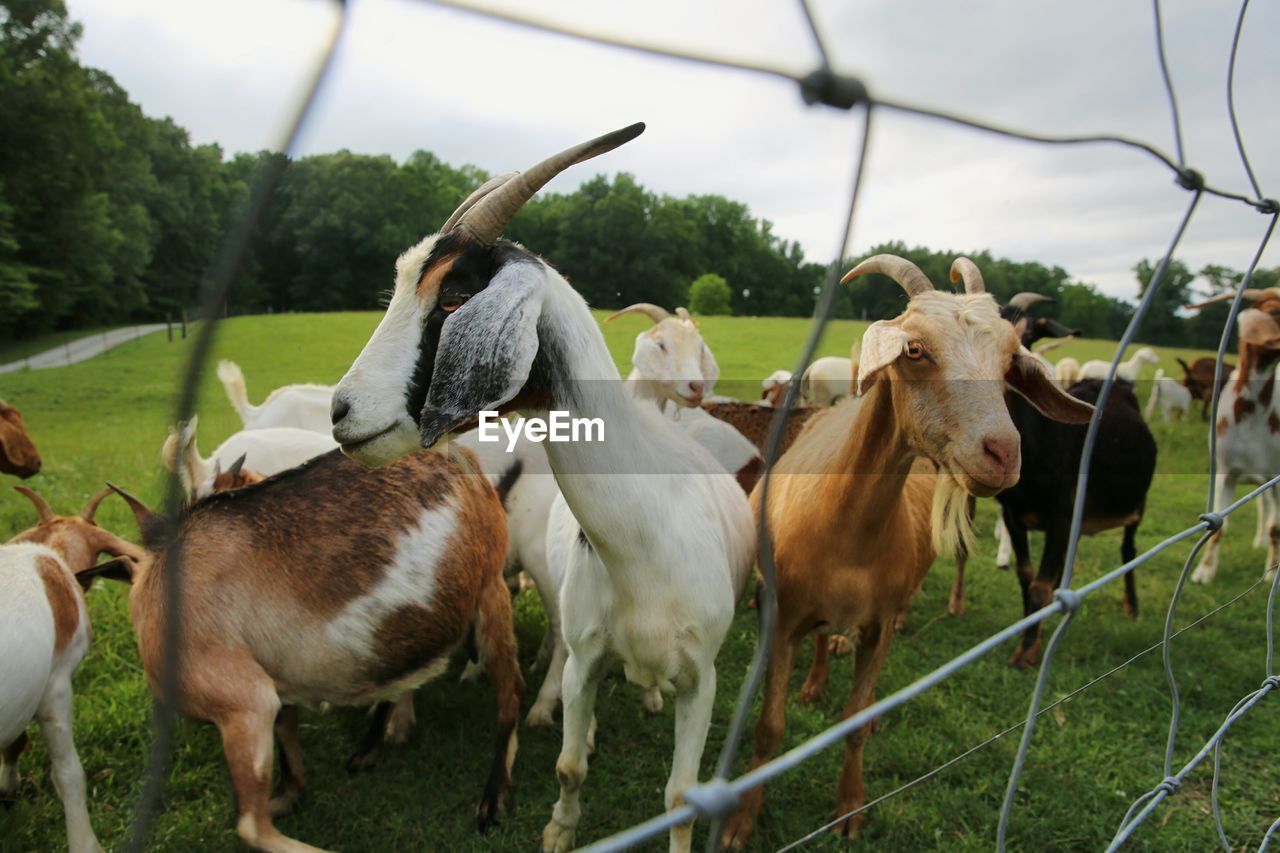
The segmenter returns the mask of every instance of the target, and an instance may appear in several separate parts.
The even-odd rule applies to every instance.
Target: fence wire
[[[766,448],[762,498],[767,496],[774,462],[780,457],[785,425],[798,400],[798,378],[813,356],[834,305],[842,266],[849,250],[855,214],[876,108],[919,116],[1025,142],[1052,145],[1113,145],[1135,150],[1161,162],[1193,197],[1116,350],[1087,432],[1078,479],[1067,558],[1059,588],[1050,604],[1006,627],[926,675],[746,774],[729,779],[751,705],[763,674],[776,616],[776,577],[768,529],[759,527],[761,576],[760,639],[712,779],[685,792],[686,804],[584,848],[595,851],[625,850],[693,818],[710,819],[709,850],[718,850],[720,821],[737,807],[741,794],[797,766],[878,717],[920,695],[1018,634],[1058,614],[1063,616],[1047,646],[1025,718],[908,783],[788,844],[784,850],[797,848],[844,820],[909,790],[1020,728],[1023,732],[1000,813],[996,847],[1003,851],[1017,785],[1038,717],[1161,647],[1171,695],[1170,729],[1161,781],[1129,806],[1108,849],[1118,849],[1197,766],[1213,753],[1213,812],[1221,844],[1231,850],[1218,807],[1221,746],[1230,727],[1280,685],[1274,666],[1274,609],[1280,573],[1273,573],[1267,607],[1265,677],[1260,686],[1240,699],[1208,741],[1175,774],[1172,770],[1181,704],[1170,664],[1173,639],[1251,593],[1263,580],[1176,632],[1171,629],[1185,579],[1201,547],[1234,511],[1280,483],[1278,475],[1223,509],[1215,511],[1216,424],[1225,352],[1243,296],[1280,217],[1280,203],[1264,196],[1245,150],[1235,111],[1233,73],[1249,0],[1242,2],[1232,42],[1227,78],[1227,103],[1234,140],[1253,195],[1212,186],[1186,163],[1178,101],[1168,69],[1159,0],[1153,0],[1157,57],[1170,107],[1176,158],[1147,142],[1116,135],[1051,135],[1010,128],[937,109],[874,97],[860,79],[833,71],[824,36],[806,0],[798,3],[818,56],[809,73],[702,52],[698,53],[551,24],[524,14],[474,7],[461,0],[425,0],[435,5],[548,34],[666,58],[783,79],[797,85],[806,103],[865,112],[839,254],[831,263],[801,360],[774,420]],[[1271,216],[1265,234],[1232,303],[1217,352],[1208,445],[1210,484],[1205,513],[1199,521],[1090,583],[1071,588],[1092,452],[1100,417],[1114,385],[1117,368],[1163,280],[1174,253],[1204,194],[1239,202]],[[1040,708],[1055,652],[1085,597],[1117,580],[1164,551],[1197,535],[1201,537],[1187,558],[1168,607],[1162,640],[1047,706]],[[257,176],[246,212],[232,224],[204,284],[205,317],[184,375],[176,420],[189,419],[229,288],[284,167],[284,158],[273,158]],[[165,669],[154,719],[155,735],[126,850],[139,850],[146,846],[168,768],[181,632],[179,600],[182,576],[180,555],[170,556]],[[289,154],[327,76],[347,20],[345,3],[333,0],[338,16],[305,92],[277,150]],[[181,487],[175,474],[168,480],[166,508],[172,514],[181,500]],[[1279,818],[1266,831],[1258,850],[1266,850],[1280,829]]]

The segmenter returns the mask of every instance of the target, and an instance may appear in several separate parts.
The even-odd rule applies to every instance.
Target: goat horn
[[[950,279],[953,283],[963,279],[966,294],[976,294],[985,293],[985,284],[981,273],[976,264],[967,257],[961,256],[954,260],[950,270]]]
[[[468,196],[466,200],[454,211],[441,229],[441,233],[447,233],[455,227],[463,215],[485,196],[504,184],[512,178],[519,174],[518,172],[510,172],[492,178],[482,184]]]
[[[549,181],[571,166],[612,150],[640,135],[645,129],[644,123],[637,123],[570,148],[540,162],[523,173],[519,173],[485,194],[459,216],[454,228],[463,230],[483,245],[490,245],[496,241],[507,224],[528,200]]]
[[[247,458],[247,452],[243,454],[233,462],[229,469],[229,473],[233,479],[237,478],[241,475],[241,470]]]
[[[1007,305],[1018,309],[1025,312],[1029,310],[1033,305],[1043,302],[1056,302],[1054,298],[1043,294],[1032,292],[1021,292],[1016,294],[1008,300]]]
[[[53,520],[57,516],[42,497],[32,490],[25,486],[19,485],[14,487],[14,489],[26,496],[34,505],[37,511],[39,519],[39,523],[43,524]]]
[[[631,313],[641,313],[650,318],[655,324],[661,322],[670,316],[668,312],[662,307],[649,303],[636,303],[618,311],[606,318],[606,322],[610,322],[619,317]]]
[[[97,510],[101,502],[108,496],[112,494],[111,489],[104,489],[92,497],[81,511],[79,517],[88,522],[93,522]]]
[[[867,273],[877,273],[891,277],[905,290],[911,299],[924,292],[934,291],[934,287],[926,275],[911,261],[892,254],[881,254],[865,259],[842,277],[841,284],[846,283],[858,276]]]
[[[681,320],[686,321],[691,321],[692,318],[689,312],[686,308],[681,306],[675,309],[677,317]]]
[[[1243,300],[1256,301],[1269,294],[1280,298],[1280,288],[1273,287],[1264,289],[1250,288],[1245,288]],[[1185,306],[1189,310],[1199,309],[1212,304],[1233,300],[1236,295],[1235,291],[1227,291],[1202,302]]]
[[[154,516],[153,511],[137,498],[120,488],[109,482],[106,484],[111,490],[124,499],[132,511],[138,524],[140,529]]]

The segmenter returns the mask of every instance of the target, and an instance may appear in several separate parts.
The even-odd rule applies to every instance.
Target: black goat
[[[1046,418],[1016,394],[1006,394],[1006,403],[1021,435],[1022,469],[1019,484],[996,495],[1012,542],[1026,615],[1048,605],[1064,571],[1076,484],[1087,426],[1062,424]],[[1117,527],[1125,528],[1120,557],[1125,563],[1136,556],[1135,538],[1155,469],[1157,446],[1144,420],[1131,385],[1115,383],[1102,416],[1092,457],[1081,534],[1088,535]],[[1009,663],[1023,669],[1038,662],[1041,630],[1035,626],[1025,631]],[[1046,532],[1039,574],[1033,575],[1026,531],[1033,529]],[[1067,389],[1074,397],[1096,404],[1103,383],[1098,380],[1085,380]],[[1136,618],[1138,607],[1133,571],[1125,575],[1124,612]]]

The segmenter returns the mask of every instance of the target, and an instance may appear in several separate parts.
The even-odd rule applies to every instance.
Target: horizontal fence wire
[[[1272,215],[1267,232],[1232,304],[1217,353],[1215,375],[1221,378],[1227,343],[1247,285],[1275,227],[1280,204],[1264,196],[1247,157],[1236,117],[1233,87],[1235,62],[1248,3],[1244,1],[1237,21],[1228,72],[1228,107],[1236,145],[1253,194],[1212,187],[1201,174],[1186,165],[1179,112],[1165,53],[1159,0],[1153,0],[1157,54],[1172,114],[1176,158],[1147,142],[1116,135],[1052,135],[1014,129],[937,109],[874,97],[859,79],[833,71],[827,46],[807,0],[798,2],[818,55],[815,70],[805,72],[708,53],[690,51],[548,23],[524,14],[476,7],[459,0],[426,0],[438,6],[539,32],[696,64],[763,75],[797,85],[807,103],[865,111],[839,257],[831,265],[795,377],[810,362],[834,306],[840,272],[849,248],[876,107],[1027,142],[1052,145],[1111,145],[1131,149],[1158,160],[1193,195],[1179,227],[1116,350],[1087,433],[1073,513],[1069,553],[1059,589],[1049,604],[1004,628],[919,679],[734,780],[728,779],[762,675],[776,616],[776,578],[767,528],[760,528],[762,582],[760,635],[713,780],[685,791],[686,804],[589,846],[588,850],[619,850],[634,846],[697,817],[712,819],[707,849],[718,849],[720,821],[733,810],[743,793],[795,767],[872,721],[947,679],[998,646],[1056,615],[1063,616],[1048,644],[1025,718],[918,778],[784,847],[799,847],[836,823],[914,787],[1020,728],[1023,732],[1000,817],[996,847],[1003,849],[1017,779],[1027,756],[1036,718],[1162,647],[1173,706],[1163,780],[1130,807],[1109,847],[1116,850],[1211,752],[1215,754],[1214,807],[1221,843],[1228,844],[1217,809],[1216,793],[1221,744],[1229,727],[1280,685],[1273,669],[1275,580],[1268,598],[1266,676],[1261,686],[1240,699],[1208,742],[1175,774],[1171,774],[1179,704],[1170,664],[1171,640],[1255,590],[1262,580],[1175,633],[1171,627],[1184,580],[1197,552],[1233,512],[1280,482],[1277,476],[1215,512],[1215,430],[1221,383],[1215,383],[1209,434],[1210,495],[1205,515],[1197,522],[1092,582],[1075,589],[1070,587],[1094,442],[1101,413],[1115,383],[1116,368],[1134,337],[1203,194],[1237,201]],[[1187,559],[1170,604],[1161,641],[1047,706],[1040,708],[1054,652],[1083,599],[1169,548],[1199,534],[1201,538]],[[177,408],[179,421],[189,419],[228,289],[283,167],[278,164],[258,175],[247,211],[231,226],[205,283],[205,317],[185,374]],[[165,680],[153,723],[155,734],[127,850],[145,846],[159,801],[171,746],[181,623],[168,619]],[[339,13],[321,58],[278,150],[289,153],[328,73],[347,18],[344,3],[336,2]],[[766,450],[762,492],[767,495],[773,463],[779,456],[786,422],[798,400],[798,378],[793,380],[774,419]],[[176,615],[181,573],[177,560],[170,564],[170,615]],[[169,478],[167,507],[176,506],[180,489],[176,476]],[[1259,849],[1266,849],[1280,827],[1279,819],[1268,828]]]

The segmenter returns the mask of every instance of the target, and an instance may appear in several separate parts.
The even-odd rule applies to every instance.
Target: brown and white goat
[[[1263,483],[1280,473],[1280,400],[1275,393],[1280,369],[1280,287],[1264,289],[1246,289],[1244,296],[1251,305],[1238,313],[1239,364],[1220,396],[1216,434],[1217,477],[1214,485],[1214,510],[1219,511],[1232,501],[1237,483]],[[1265,494],[1259,498],[1260,528],[1265,527],[1268,551],[1265,569],[1269,575],[1275,571],[1280,557],[1280,528],[1270,509],[1275,497],[1268,501]],[[1195,583],[1210,583],[1216,574],[1220,541],[1227,524],[1211,537],[1191,578]],[[1234,298],[1234,293],[1226,293],[1193,307],[1198,307]],[[1212,388],[1211,373],[1207,385]]]
[[[1053,417],[1087,421],[1091,408],[1060,392],[1039,361],[1022,347],[1012,325],[1000,317],[996,303],[968,273],[965,295],[936,292],[922,271],[905,259],[881,254],[861,262],[843,280],[873,271],[893,277],[911,296],[906,311],[896,319],[873,323],[863,337],[857,372],[857,395],[816,417],[777,464],[769,486],[769,506],[761,506],[761,487],[752,494],[753,510],[769,524],[777,569],[778,613],[751,766],[766,763],[782,738],[785,724],[785,698],[798,644],[812,631],[856,631],[856,661],[852,691],[843,713],[847,717],[869,705],[893,635],[895,619],[916,593],[937,552],[967,538],[967,495],[990,496],[1019,481],[1020,442],[1002,399],[1007,384]],[[862,752],[867,732],[865,727],[846,738],[845,758],[837,795],[837,813],[844,814],[863,804]],[[764,795],[755,788],[724,828],[725,844],[741,848],[750,835]],[[857,833],[866,818],[859,816],[839,822],[835,830],[846,837]],[[961,258],[954,269],[972,269],[971,263]]]
[[[41,458],[25,427],[20,411],[0,399],[0,473],[12,474],[24,479],[31,477],[40,471],[42,464]]]
[[[523,683],[517,664],[509,594],[501,576],[506,552],[506,530],[500,499],[488,481],[437,453],[416,453],[378,470],[365,468],[335,451],[254,485],[214,494],[194,504],[172,523],[156,518],[140,501],[123,493],[137,516],[148,556],[133,572],[130,608],[145,673],[155,695],[161,695],[167,665],[178,662],[177,712],[216,724],[222,736],[238,807],[237,833],[250,845],[268,851],[314,849],[281,835],[271,820],[294,806],[304,786],[298,734],[298,706],[385,704],[441,674],[474,621],[477,642],[498,698],[497,748],[477,815],[481,830],[493,823],[504,804],[516,748],[516,726]],[[175,648],[165,647],[168,573],[181,554],[181,643]],[[271,798],[272,727],[281,744],[282,790]]]
[[[107,489],[92,498],[77,516],[57,516],[38,494],[21,486],[16,488],[30,500],[38,512],[38,524],[0,546],[0,798],[13,797],[19,784],[18,759],[27,743],[26,729],[33,718],[38,719],[51,760],[55,787],[64,807],[69,850],[76,853],[101,850],[87,815],[85,775],[72,738],[72,676],[87,653],[90,641],[90,621],[83,590],[88,588],[98,555],[105,553],[121,559],[142,556],[142,551],[94,524],[93,517],[101,500],[112,493]]]

